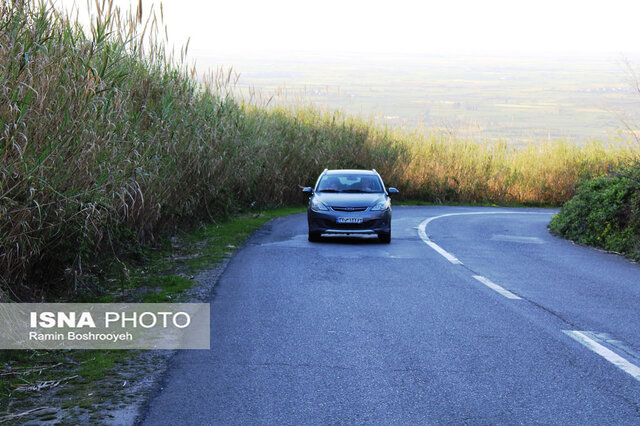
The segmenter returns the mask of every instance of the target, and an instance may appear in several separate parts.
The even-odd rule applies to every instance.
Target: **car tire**
[[[387,232],[389,233],[382,233],[378,234],[378,238],[380,242],[387,244],[389,244],[391,241],[391,232]]]
[[[311,242],[319,242],[320,240],[321,234],[316,232],[313,232],[309,231],[308,236],[308,241]]]

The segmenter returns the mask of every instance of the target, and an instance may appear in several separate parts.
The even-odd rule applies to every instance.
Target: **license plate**
[[[344,224],[359,224],[363,222],[363,219],[360,217],[341,217],[337,218],[337,223]]]

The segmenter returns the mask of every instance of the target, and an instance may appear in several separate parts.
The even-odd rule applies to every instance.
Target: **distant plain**
[[[612,54],[535,56],[494,56],[442,54],[435,55],[327,54],[236,53],[216,55],[192,52],[200,70],[219,67],[232,68],[239,76],[236,87],[247,99],[281,105],[311,104],[326,109],[337,109],[388,125],[430,130],[455,132],[457,136],[478,141],[502,141],[519,145],[560,139],[581,144],[592,139],[607,141],[627,138],[640,116],[640,94],[635,90],[628,62],[633,66],[638,58]]]

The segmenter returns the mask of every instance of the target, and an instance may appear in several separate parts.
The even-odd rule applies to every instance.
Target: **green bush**
[[[554,216],[549,226],[552,231],[560,235],[583,244],[600,247],[606,250],[621,253],[640,261],[640,165],[635,166],[623,167],[611,174],[583,181],[579,184],[577,194],[563,206],[558,214]]]

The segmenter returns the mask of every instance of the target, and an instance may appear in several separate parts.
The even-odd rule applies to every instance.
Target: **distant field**
[[[232,66],[240,75],[238,85],[247,95],[249,86],[257,89],[265,100],[272,97],[271,103],[285,105],[306,102],[359,115],[392,125],[449,130],[463,137],[471,136],[477,140],[500,140],[520,144],[556,139],[563,139],[581,143],[593,138],[609,141],[613,137],[624,137],[627,130],[621,121],[634,122],[634,118],[640,118],[640,95],[633,90],[624,56],[532,58],[437,56],[335,56],[302,54],[296,58],[285,58],[274,54],[226,55],[211,57],[195,51],[199,67]]]

